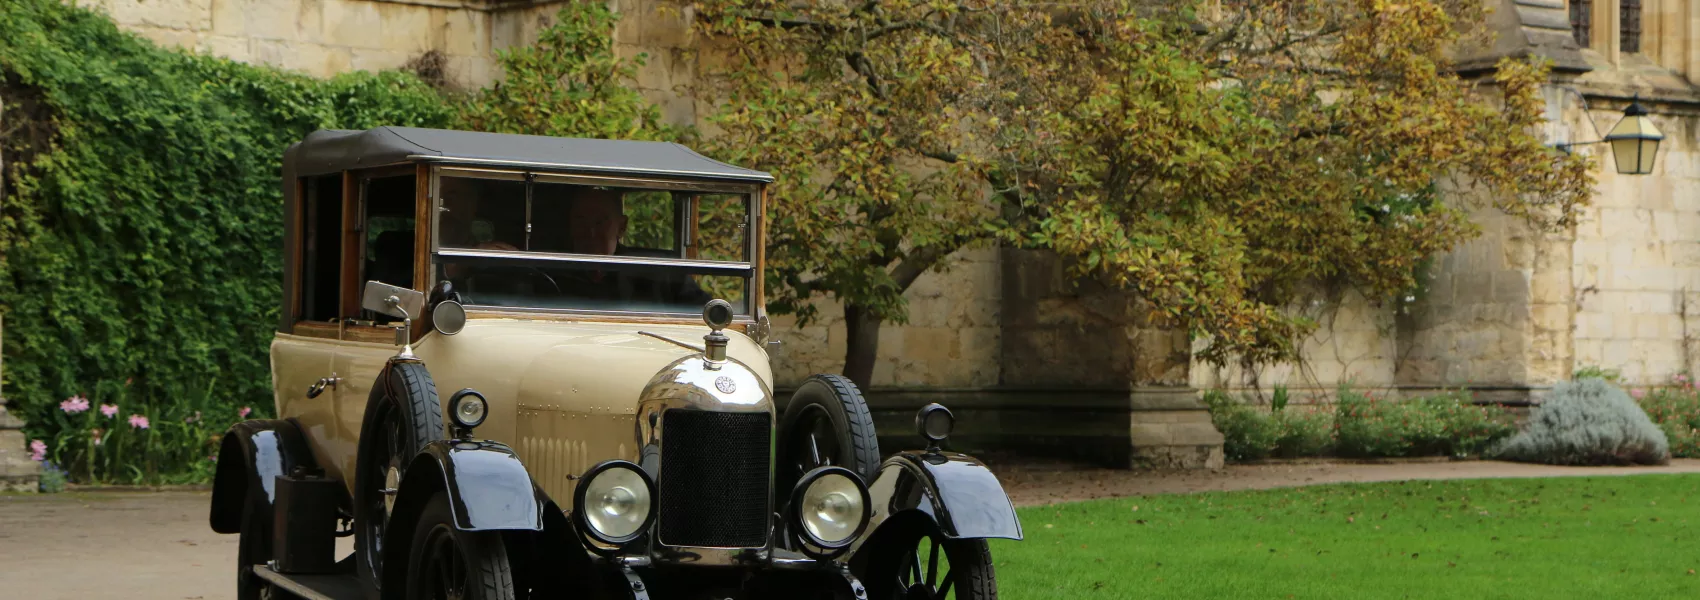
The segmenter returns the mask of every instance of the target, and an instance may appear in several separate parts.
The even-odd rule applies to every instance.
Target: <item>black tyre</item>
[[[507,553],[499,532],[488,531],[478,532],[459,531],[453,524],[446,493],[438,492],[424,506],[412,536],[413,544],[408,556],[407,585],[406,598],[410,600],[511,600],[515,598],[515,586]]]
[[[238,542],[237,563],[237,600],[267,600],[273,597],[271,584],[254,574],[252,569],[264,567],[271,558],[272,548],[272,538],[271,534],[272,516],[258,497],[258,490],[249,489],[245,499]]]
[[[779,430],[779,445],[776,483],[781,497],[786,497],[805,473],[817,467],[829,465],[842,467],[857,473],[866,482],[871,482],[878,469],[881,459],[874,425],[866,401],[853,382],[839,375],[818,374],[806,379],[793,395],[785,410]]]
[[[904,525],[901,531],[886,532],[859,551],[861,568],[857,574],[867,589],[870,600],[996,600],[997,594],[994,567],[986,540],[947,540],[930,525],[916,524]]]
[[[430,375],[423,364],[410,362],[392,362],[380,375],[369,396],[359,443],[356,478],[355,517],[357,567],[365,580],[374,582],[381,581],[383,553],[382,544],[397,490],[408,464],[429,442],[444,439],[444,425],[437,392]]]

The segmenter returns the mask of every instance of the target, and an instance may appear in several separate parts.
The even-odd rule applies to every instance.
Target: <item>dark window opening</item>
[[[1569,18],[1575,40],[1579,46],[1586,48],[1591,44],[1591,28],[1592,0],[1570,0],[1569,7]]]
[[[363,229],[360,236],[363,246],[360,285],[364,286],[367,281],[378,281],[397,286],[418,289],[422,286],[415,279],[416,237],[416,178],[410,175],[369,179],[364,182],[364,208]],[[372,313],[367,316],[379,322],[400,321]]]
[[[342,203],[340,174],[306,179],[302,240],[301,319],[305,321],[334,321],[338,318],[340,281],[339,271],[342,237]]]
[[[1641,14],[1642,4],[1641,0],[1620,0],[1620,51],[1625,53],[1640,52],[1641,26]]]

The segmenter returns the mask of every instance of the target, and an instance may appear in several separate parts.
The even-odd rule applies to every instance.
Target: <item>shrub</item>
[[[1207,391],[1204,398],[1216,427],[1224,436],[1224,454],[1228,460],[1243,461],[1267,458],[1277,445],[1279,437],[1275,424],[1269,415],[1255,407],[1239,401],[1218,390]]]
[[[1602,379],[1590,378],[1557,385],[1534,414],[1527,429],[1500,447],[1496,456],[1509,460],[1572,465],[1633,464],[1665,464],[1671,456],[1665,435],[1624,391]]]
[[[1683,458],[1700,458],[1700,393],[1684,378],[1677,388],[1656,389],[1646,393],[1640,400],[1640,404],[1651,421],[1658,425],[1667,438],[1671,456]]]
[[[42,463],[38,484],[39,491],[43,493],[57,493],[65,491],[68,481],[68,474],[51,461]]]
[[[1334,414],[1335,449],[1341,456],[1365,458],[1408,456],[1413,446],[1405,431],[1411,426],[1406,422],[1409,412],[1401,403],[1376,400],[1373,396],[1343,389],[1339,395]]]
[[[1328,454],[1333,446],[1332,416],[1331,412],[1302,408],[1287,408],[1273,414],[1273,424],[1276,431],[1276,442],[1272,455],[1283,458],[1313,457]]]
[[[1225,455],[1231,460],[1242,461],[1271,457],[1291,458],[1330,455],[1363,458],[1422,456],[1475,456],[1516,432],[1511,415],[1497,406],[1475,406],[1463,392],[1398,401],[1377,399],[1364,393],[1342,388],[1333,410],[1302,407],[1266,411],[1215,390],[1204,395],[1215,424],[1224,436]]]

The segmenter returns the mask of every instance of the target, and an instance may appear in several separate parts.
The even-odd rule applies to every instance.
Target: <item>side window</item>
[[[416,181],[412,173],[408,175],[372,178],[364,181],[364,213],[359,238],[362,244],[360,286],[369,281],[377,281],[403,287],[418,288],[415,281],[416,235]],[[383,315],[375,315],[380,322],[391,320]]]
[[[623,211],[628,225],[620,243],[625,246],[662,251],[673,256],[677,256],[675,249],[677,244],[675,204],[673,195],[665,191],[651,190],[628,190],[623,195]]]
[[[301,320],[326,322],[338,319],[342,217],[341,174],[306,178],[302,241]]]

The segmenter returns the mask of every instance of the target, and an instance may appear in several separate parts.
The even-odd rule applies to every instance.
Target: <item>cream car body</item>
[[[640,441],[636,419],[643,387],[667,364],[700,352],[684,346],[702,346],[707,326],[576,321],[566,318],[511,318],[471,311],[465,328],[455,336],[427,333],[412,349],[424,361],[441,391],[475,388],[489,398],[490,414],[477,431],[482,438],[507,441],[531,469],[535,480],[566,509],[570,509],[571,476],[607,459],[637,460]],[[332,477],[341,479],[352,495],[359,430],[373,382],[397,350],[394,344],[320,339],[280,333],[272,344],[272,367],[280,383],[276,391],[278,414],[294,415],[312,440],[315,458]],[[756,378],[740,388],[771,398],[772,376],[766,351],[746,335],[729,331],[728,357]],[[341,379],[337,386],[313,399],[301,394],[313,382],[328,375]]]

